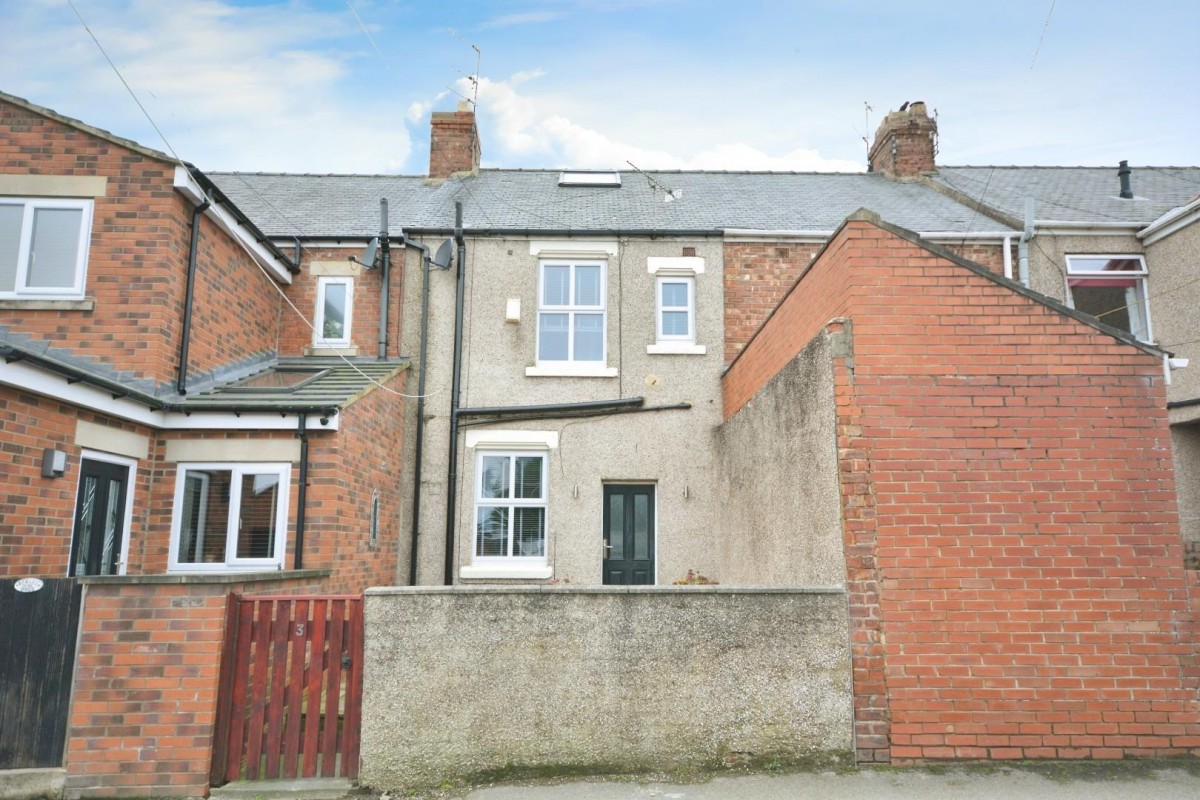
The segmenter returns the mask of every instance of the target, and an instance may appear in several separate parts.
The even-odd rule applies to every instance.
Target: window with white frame
[[[0,201],[0,298],[51,298],[56,299],[79,298],[83,296],[88,242],[91,228],[93,203],[89,200],[78,200],[2,197]]]
[[[201,463],[179,465],[175,497],[170,555],[170,569],[180,571],[282,568],[286,542],[288,497],[291,467],[287,464],[249,464]]]
[[[1127,331],[1139,340],[1152,342],[1146,287],[1147,271],[1144,259],[1139,255],[1067,255],[1067,272],[1068,302],[1071,307],[1095,317],[1104,324]]]
[[[537,361],[538,365],[569,362],[603,364],[606,358],[605,261],[545,260],[540,265],[537,347]]]
[[[477,457],[473,564],[545,565],[547,561],[547,456],[540,452],[515,452],[479,451]]]
[[[658,341],[665,342],[693,343],[695,339],[694,285],[696,280],[692,277],[658,277],[656,283],[656,332]]]
[[[353,279],[348,277],[320,277],[318,282],[316,309],[314,347],[348,347],[352,345],[351,334],[353,291]]]

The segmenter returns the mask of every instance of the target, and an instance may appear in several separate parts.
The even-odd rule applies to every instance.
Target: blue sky
[[[940,164],[970,164],[1165,165],[1200,164],[1200,4],[1192,0],[1145,0],[1135,4],[1102,0],[776,2],[696,0],[442,0],[74,0],[75,5],[178,154],[207,170],[424,174],[427,165],[429,111],[453,109],[460,95],[475,97],[476,45],[482,53],[477,98],[485,167],[624,167],[627,160],[645,169],[767,169],[845,171],[863,169],[866,134],[871,134],[884,113],[905,101],[924,100],[940,114]],[[65,0],[0,0],[0,89],[159,149],[167,148],[126,91]]]

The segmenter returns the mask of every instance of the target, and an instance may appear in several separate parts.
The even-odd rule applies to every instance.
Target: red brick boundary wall
[[[1175,496],[1161,363],[1157,356],[1041,297],[861,211],[847,220],[730,367],[723,384],[726,417],[733,414],[825,325],[844,339],[835,360],[835,377],[859,754],[861,760],[1059,758],[1200,755],[1200,701],[1196,688],[1195,575],[1185,571]]]
[[[309,570],[278,580],[249,580],[247,576],[223,576],[182,581],[178,576],[111,579],[85,579],[85,592],[66,756],[65,797],[196,797],[208,794],[219,676],[228,594],[297,594],[323,591],[326,570]]]

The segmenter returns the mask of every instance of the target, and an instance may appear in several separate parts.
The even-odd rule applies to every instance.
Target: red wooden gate
[[[211,781],[216,786],[232,780],[322,777],[357,777],[362,693],[363,612],[362,596],[230,596],[227,611],[226,645],[222,660]]]

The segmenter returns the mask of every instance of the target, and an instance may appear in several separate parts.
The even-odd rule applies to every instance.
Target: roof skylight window
[[[598,187],[621,187],[621,177],[619,172],[614,170],[569,170],[560,173],[558,185],[563,186]]]

